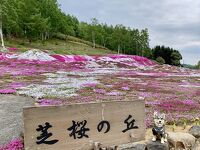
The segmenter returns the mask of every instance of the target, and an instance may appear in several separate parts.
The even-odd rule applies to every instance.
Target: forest
[[[173,57],[171,57],[171,52],[165,53],[165,57],[164,55],[157,55],[162,53],[154,53],[156,48],[151,49],[149,45],[149,33],[147,28],[141,30],[128,27],[120,24],[115,26],[104,23],[100,23],[96,18],[92,18],[90,23],[84,22],[80,22],[76,17],[69,14],[65,14],[61,9],[60,6],[56,0],[2,0],[1,11],[1,27],[5,38],[12,38],[12,37],[28,39],[31,42],[35,40],[40,40],[44,41],[48,39],[53,38],[67,39],[68,36],[73,36],[85,40],[92,42],[94,49],[97,44],[101,45],[106,48],[110,49],[119,53],[126,54],[144,56],[155,60],[159,57],[163,57],[161,58],[164,59],[164,63],[175,65],[180,65],[180,59],[182,58],[180,54],[177,50],[167,49],[167,51],[173,51]],[[169,57],[176,60],[174,61],[172,60],[168,61]]]

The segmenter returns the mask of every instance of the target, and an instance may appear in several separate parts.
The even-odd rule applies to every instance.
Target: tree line
[[[123,26],[124,25],[116,25],[116,26],[99,23],[97,19],[93,18],[90,23],[81,22],[74,16],[65,13],[61,10],[57,0],[2,0],[1,9],[1,21],[2,25],[1,28],[3,32],[5,37],[13,37],[24,38],[29,39],[30,42],[37,39],[44,41],[48,39],[56,37],[60,35],[68,35],[92,42],[94,48],[98,44],[117,52],[125,54],[138,55],[148,57],[156,60],[158,57],[162,57],[165,61],[165,63],[176,65],[178,65],[181,63],[175,61],[173,62],[167,59],[169,54],[171,58],[177,60],[181,58],[178,51],[171,49],[170,53],[166,53],[158,52],[158,48],[156,47],[152,50],[149,46],[149,34],[148,29],[141,29],[141,30]]]
[[[200,60],[199,60],[196,65],[184,64],[182,64],[183,67],[193,69],[200,69]]]
[[[149,34],[147,29],[143,29],[141,30],[128,28],[122,25],[110,26],[103,24],[99,23],[97,19],[93,18],[90,23],[83,22],[79,22],[77,18],[73,16],[63,13],[60,8],[57,0],[3,0],[2,4],[3,16],[2,14],[3,22],[3,32],[5,36],[10,37],[10,36],[26,38],[30,40],[38,39],[45,40],[54,36],[60,33],[65,35],[69,35],[77,37],[92,42],[94,47],[97,44],[99,44],[110,49],[118,51],[122,53],[130,54],[145,55],[149,49]]]
[[[167,64],[178,66],[182,65],[181,64],[180,61],[182,58],[182,56],[179,51],[169,47],[161,46],[156,46],[152,49],[153,59],[154,59],[158,61],[159,63],[164,64],[166,63]]]

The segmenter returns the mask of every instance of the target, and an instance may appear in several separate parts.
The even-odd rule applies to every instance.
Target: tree
[[[19,36],[21,32],[20,28],[19,19],[20,19],[19,16],[20,11],[17,6],[21,4],[23,0],[18,0],[20,1],[14,0],[3,0],[2,7],[3,7],[2,12],[3,24],[3,30],[4,36],[10,37],[11,36]]]
[[[113,49],[117,50],[118,53],[120,53],[123,43],[124,39],[123,41],[124,37],[124,33],[123,35],[124,30],[124,26],[122,25],[116,25],[114,29],[114,31],[111,36],[112,40],[111,43],[112,41],[111,45],[113,46]]]
[[[197,65],[197,69],[200,69],[200,61],[198,61]]]
[[[153,55],[152,52],[151,48],[146,48],[144,51],[144,52],[143,56],[148,58],[151,59],[152,59],[153,56],[151,55]]]
[[[140,31],[137,29],[136,29],[132,31],[132,45],[131,45],[133,49],[131,52],[131,54],[139,55],[141,47],[143,46],[141,46],[140,37]]]
[[[5,48],[3,36],[2,23],[2,8],[0,8],[0,31],[1,45],[4,50]]]
[[[43,41],[50,38],[56,38],[63,37],[60,39],[66,40],[67,35],[73,36],[92,42],[93,47],[96,47],[98,44],[115,51],[126,54],[146,56],[147,57],[151,57],[151,51],[149,47],[149,34],[147,29],[134,29],[120,25],[115,25],[115,26],[104,24],[99,23],[97,19],[93,18],[90,23],[83,22],[79,22],[77,18],[68,14],[66,14],[61,10],[57,0],[1,0],[1,4],[0,29],[0,34],[2,46],[4,47],[3,34],[5,38],[13,37],[17,37],[27,39],[31,42],[32,40],[39,39]],[[3,17],[3,23],[1,22]]]
[[[171,54],[171,64],[176,66],[180,66],[180,64],[181,66],[180,61],[182,58],[181,54],[176,50],[174,50]]]
[[[29,39],[30,42],[34,39],[41,37],[42,40],[44,36],[44,35],[48,29],[48,19],[43,17],[40,8],[40,3],[37,2],[39,1],[31,0],[28,1],[26,0],[23,1],[25,2],[20,5],[19,6],[20,10],[23,10],[19,13],[20,19],[20,23],[21,27],[24,32],[24,36]],[[25,12],[27,13],[24,13]]]
[[[141,54],[143,57],[145,52],[149,47],[149,38],[148,29],[146,28],[144,29],[142,29],[140,35],[140,41],[142,46],[141,49]]]
[[[165,63],[171,65],[180,66],[180,61],[182,58],[182,57],[178,50],[175,50],[171,48],[163,46],[156,46],[156,47],[152,49],[153,54],[153,58],[155,59],[159,57],[162,57],[165,61]]]
[[[96,36],[97,30],[96,32],[97,28],[98,24],[99,24],[97,19],[96,18],[92,18],[91,21],[91,25],[92,39],[94,49],[96,46]]]
[[[4,3],[2,3],[2,5],[0,7],[0,35],[1,41],[2,51],[4,51],[6,49],[4,44],[3,33],[3,26],[2,28],[3,22],[2,24],[3,20],[3,16],[2,18],[3,14],[3,8],[4,4],[3,6]],[[3,2],[5,2],[4,0]]]

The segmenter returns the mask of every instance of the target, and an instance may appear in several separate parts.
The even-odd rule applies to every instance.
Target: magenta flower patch
[[[6,48],[10,51],[17,51],[19,49],[14,47],[8,47],[10,48]]]
[[[107,92],[103,89],[94,89],[94,92],[100,94],[105,94]]]
[[[0,92],[0,94],[12,94],[16,93],[16,90],[10,89],[1,89]]]
[[[23,150],[24,148],[24,146],[22,140],[19,138],[15,138],[17,139],[14,139],[8,143],[8,144],[4,146],[0,146],[0,150]]]
[[[130,89],[130,88],[126,86],[121,88],[121,89],[125,91],[129,91]]]
[[[62,103],[62,102],[58,100],[46,99],[41,99],[36,102],[38,102],[40,106],[46,106],[57,105],[61,105]]]
[[[8,87],[16,89],[22,87],[26,85],[25,83],[14,82],[14,83],[9,84]]]
[[[151,125],[152,113],[155,110],[166,112],[168,120],[176,120],[178,123],[183,118],[187,118],[200,117],[198,111],[200,107],[199,105],[200,87],[200,71],[166,65],[159,65],[151,60],[144,57],[131,55],[116,55],[118,54],[102,55],[89,56],[81,55],[60,55],[62,54],[51,55],[37,51],[38,56],[34,53],[14,54],[14,48],[12,53],[0,53],[0,83],[2,83],[0,94],[11,94],[17,92],[18,94],[40,98],[38,102],[40,106],[55,105],[59,105],[67,103],[87,103],[96,101],[113,100],[123,100],[127,97],[139,96],[145,99],[146,111],[146,123],[148,127]],[[43,99],[46,97],[55,97],[55,99]],[[58,99],[64,99],[67,101],[62,101]],[[58,97],[64,95],[67,97]]]
[[[4,55],[5,54],[0,52],[0,60],[6,59],[6,56]]]

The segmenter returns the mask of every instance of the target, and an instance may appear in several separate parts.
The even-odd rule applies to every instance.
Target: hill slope
[[[37,40],[39,41],[34,41],[30,43],[28,40],[22,39],[13,38],[11,39],[6,39],[5,42],[6,46],[9,47],[16,48],[20,51],[24,51],[35,48],[35,49],[48,50],[52,53],[60,54],[77,55],[98,55],[111,54],[115,53],[115,52],[103,47],[99,45],[95,48],[92,47],[92,43],[84,40],[69,36],[67,39],[67,40],[54,39],[50,39],[44,42]]]

